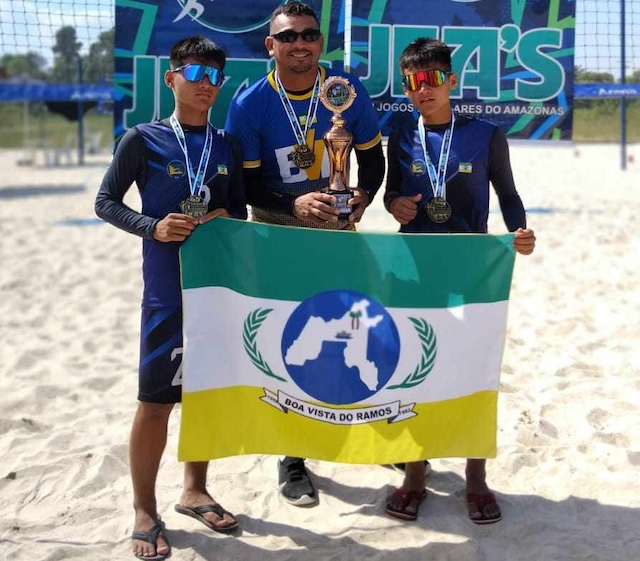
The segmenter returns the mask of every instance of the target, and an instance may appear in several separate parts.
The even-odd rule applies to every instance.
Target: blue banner
[[[425,36],[441,39],[453,48],[452,65],[459,78],[459,85],[452,95],[454,110],[488,119],[502,127],[509,137],[533,139],[569,139],[571,135],[575,21],[575,3],[571,1],[511,0],[413,0],[387,0],[369,4],[354,2],[352,38],[352,70],[362,77],[380,115],[383,127],[387,130],[406,115],[412,117],[413,108],[403,96],[400,73],[397,62],[403,49],[415,38]]]
[[[640,84],[575,84],[575,98],[609,98],[632,97],[640,97]]]
[[[55,84],[4,83],[0,85],[0,101],[30,101],[34,102],[49,101],[112,101],[112,86],[92,85]]]
[[[308,0],[317,15],[326,41],[320,64],[340,69],[345,66],[345,31],[351,30],[351,43],[346,46],[347,65],[363,82],[371,95],[384,135],[405,119],[416,117],[413,106],[403,94],[397,62],[402,50],[416,37],[427,36],[440,38],[453,47],[453,70],[459,74],[459,85],[452,96],[454,110],[488,119],[500,125],[511,138],[540,139],[570,139],[572,126],[575,2],[568,0],[545,1],[539,0],[376,0],[370,2],[353,2],[353,14],[345,14],[345,0]],[[116,0],[116,22],[115,131],[116,137],[135,124],[169,116],[173,104],[172,92],[163,83],[163,72],[169,67],[168,52],[174,42],[189,35],[202,34],[217,42],[229,55],[225,73],[228,77],[212,111],[212,123],[219,127],[223,125],[229,104],[234,95],[264,75],[272,66],[264,46],[271,12],[282,2],[278,0],[235,0],[224,9],[217,3],[204,0]]]

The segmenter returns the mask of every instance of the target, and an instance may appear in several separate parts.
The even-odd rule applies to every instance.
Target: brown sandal
[[[493,493],[482,494],[468,493],[466,495],[466,500],[468,509],[469,517],[474,523],[480,525],[492,524],[501,520],[501,512]],[[490,515],[486,515],[486,508],[494,504],[498,508],[497,513]]]

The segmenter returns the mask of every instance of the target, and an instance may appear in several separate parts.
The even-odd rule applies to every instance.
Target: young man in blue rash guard
[[[166,442],[168,418],[175,404],[181,400],[182,308],[179,261],[179,247],[199,225],[219,216],[247,219],[241,157],[237,146],[225,131],[214,129],[209,123],[208,114],[217,97],[224,78],[225,53],[214,42],[199,36],[182,39],[172,47],[170,55],[171,69],[165,73],[165,83],[174,93],[175,107],[170,118],[133,127],[126,132],[118,146],[112,163],[104,177],[95,202],[96,213],[107,222],[143,238],[143,289],[138,404],[130,438],[130,466],[133,486],[135,517],[132,539],[134,555],[142,560],[163,559],[170,555],[170,547],[156,508],[155,484],[161,458]],[[184,488],[177,511],[197,519],[216,532],[231,532],[238,526],[236,519],[212,498],[206,489],[207,462],[185,463]],[[141,212],[137,212],[123,204],[124,195],[135,181],[143,204]]]
[[[400,224],[402,233],[487,233],[489,206],[489,185],[493,184],[508,231],[514,232],[514,248],[519,254],[528,255],[534,250],[535,238],[533,231],[527,228],[525,210],[514,183],[506,137],[498,127],[486,121],[453,113],[450,102],[450,94],[457,84],[457,77],[451,67],[451,48],[436,39],[420,38],[411,43],[402,53],[399,63],[405,92],[421,115],[412,127],[401,128],[390,136],[388,147],[388,175],[384,201],[387,209]],[[468,459],[466,470],[466,498],[469,516],[476,524],[489,524],[501,520],[501,511],[486,482],[485,459]],[[416,519],[420,504],[427,498],[424,483],[425,462],[411,462],[406,464],[405,478],[401,487],[394,490],[388,498],[386,510],[389,515],[406,520]]]

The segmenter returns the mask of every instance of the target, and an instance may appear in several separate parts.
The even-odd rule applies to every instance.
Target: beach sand
[[[278,497],[275,456],[246,456],[213,461],[208,482],[214,496],[237,515],[243,530],[234,537],[218,535],[172,509],[182,490],[182,465],[176,460],[180,410],[174,412],[158,482],[158,509],[167,526],[174,559],[221,561],[463,560],[468,561],[633,561],[640,556],[640,251],[635,246],[640,210],[640,146],[631,146],[628,171],[621,171],[618,145],[512,143],[512,160],[517,183],[538,241],[532,257],[518,256],[512,289],[499,404],[498,457],[488,462],[488,479],[503,509],[503,521],[492,526],[478,527],[466,518],[463,459],[435,460],[427,483],[429,496],[416,522],[404,523],[384,515],[384,501],[390,485],[400,485],[401,475],[383,466],[360,466],[307,461],[321,495],[318,507],[300,509],[286,504]],[[136,403],[140,295],[140,239],[95,220],[92,203],[109,155],[91,156],[86,166],[16,166],[20,151],[0,152],[0,478],[0,561],[129,560],[133,516],[128,465],[128,435]],[[379,197],[362,219],[362,230],[396,230]],[[493,234],[506,231],[498,211],[493,210],[489,223]],[[129,204],[138,205],[133,188]]]

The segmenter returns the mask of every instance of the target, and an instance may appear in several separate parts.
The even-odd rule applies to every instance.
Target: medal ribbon
[[[454,130],[455,117],[452,113],[452,118],[450,128],[445,131],[442,142],[437,173],[427,150],[425,127],[421,117],[418,118],[418,128],[420,140],[424,155],[434,197],[443,197],[446,201],[446,185],[445,180],[446,172]]]
[[[199,164],[196,172],[194,173],[193,166],[188,154],[188,149],[185,134],[180,124],[173,113],[170,118],[170,122],[178,143],[183,152],[186,160],[190,192],[192,196],[199,196],[200,191],[204,181],[206,169],[210,158],[213,138],[211,125],[207,122],[207,129],[205,143],[201,155]]]
[[[278,89],[279,96],[286,113],[292,129],[296,138],[297,145],[306,146],[306,137],[311,124],[315,119],[319,100],[320,82],[320,74],[319,70],[313,88],[306,119],[304,131],[301,126],[286,91],[282,85],[276,71],[275,79]]]

